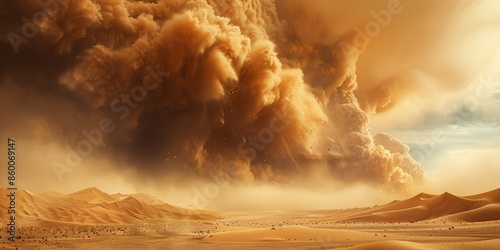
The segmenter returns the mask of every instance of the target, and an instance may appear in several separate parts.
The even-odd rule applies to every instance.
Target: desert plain
[[[3,248],[12,249],[226,249],[435,249],[498,249],[500,245],[500,189],[471,196],[458,196],[448,193],[437,195],[421,193],[408,199],[371,207],[336,210],[294,211],[251,211],[219,212],[189,209],[172,206],[148,194],[108,194],[96,188],[90,188],[65,195],[55,192],[39,193],[18,190],[17,229],[15,243],[8,240],[7,228],[8,218],[6,213],[0,213],[2,222],[0,242]],[[7,210],[6,199],[2,199],[0,209]],[[2,188],[2,198],[7,194],[7,190]]]
[[[500,165],[500,0],[441,0],[437,1],[387,0],[93,0],[1,0],[0,11],[0,167],[0,249],[260,249],[426,249],[441,250],[500,249]],[[201,197],[199,189],[211,205],[184,205]]]

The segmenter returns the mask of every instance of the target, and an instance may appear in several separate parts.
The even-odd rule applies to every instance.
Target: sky
[[[495,160],[500,152],[500,4],[493,0],[475,1],[385,0],[355,1],[243,0],[137,1],[85,0],[73,1],[22,1],[1,3],[0,32],[0,111],[0,138],[14,137],[18,142],[18,182],[21,188],[37,192],[53,190],[67,194],[93,185],[109,193],[147,192],[175,205],[220,210],[326,209],[375,205],[421,192],[440,193],[445,191],[463,195],[478,193],[498,188],[497,179],[500,169]]]

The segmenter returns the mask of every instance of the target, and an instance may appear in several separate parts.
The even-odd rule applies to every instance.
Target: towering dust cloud
[[[269,0],[156,0],[143,1],[123,0],[59,0],[29,1],[2,3],[5,14],[1,30],[5,34],[1,49],[9,64],[2,66],[0,92],[0,109],[3,114],[13,112],[22,120],[36,125],[18,131],[27,136],[41,135],[40,143],[55,140],[61,148],[72,147],[83,138],[82,131],[98,127],[102,117],[109,117],[114,127],[112,132],[103,134],[102,143],[95,146],[111,159],[125,160],[136,171],[153,180],[174,172],[202,178],[214,175],[237,182],[269,182],[290,183],[317,173],[327,173],[325,179],[349,182],[366,182],[386,186],[389,190],[406,189],[425,179],[422,167],[409,156],[409,147],[388,134],[372,135],[368,125],[370,118],[360,107],[354,92],[358,87],[356,80],[356,61],[365,48],[352,29],[344,32],[334,42],[322,44],[300,40],[289,23],[280,19],[274,2]],[[0,122],[1,130],[17,131],[15,122]],[[114,168],[119,172],[123,167],[118,162]]]

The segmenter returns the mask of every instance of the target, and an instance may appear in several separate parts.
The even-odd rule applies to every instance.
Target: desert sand
[[[15,243],[7,240],[6,227],[2,226],[1,243],[3,248],[37,249],[52,248],[114,248],[141,249],[145,248],[166,249],[349,249],[356,250],[379,249],[500,249],[500,189],[472,196],[459,197],[449,193],[434,195],[422,193],[408,199],[368,208],[358,208],[338,210],[304,211],[281,211],[217,212],[187,209],[170,205],[148,194],[108,194],[96,188],[90,188],[66,195],[54,192],[38,193],[18,190],[17,239]],[[3,211],[0,215],[3,225],[7,225],[7,214]],[[6,212],[6,199],[1,200],[0,209]],[[7,190],[1,189],[1,196],[5,197]]]

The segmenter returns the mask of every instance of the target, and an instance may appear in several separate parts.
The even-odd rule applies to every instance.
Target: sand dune
[[[96,188],[89,188],[77,192],[62,196],[57,194],[54,196],[50,193],[37,194],[29,191],[17,190],[17,201],[18,207],[17,218],[25,225],[37,225],[41,223],[59,223],[82,224],[130,224],[161,223],[167,220],[176,219],[186,219],[211,220],[218,217],[215,213],[198,210],[192,210],[176,207],[165,203],[151,196],[143,194],[133,194],[119,197],[110,195]],[[8,206],[6,198],[0,201],[0,210],[5,211]],[[0,213],[0,217],[3,221],[7,219],[7,213]],[[9,192],[5,189],[1,189],[0,192],[3,197]]]
[[[120,193],[116,194],[110,195],[114,198],[118,200],[122,200],[132,197],[146,204],[150,205],[154,205],[165,204],[164,202],[155,197],[154,196],[142,193],[132,194],[121,194]]]
[[[500,204],[489,204],[482,207],[475,209],[443,217],[443,218],[451,220],[460,220],[470,222],[488,221],[495,220],[499,220],[500,218]]]
[[[48,191],[46,192],[40,193],[40,195],[44,195],[56,197],[61,197],[65,195],[59,192],[52,191]]]
[[[437,195],[422,193],[408,199],[368,208],[359,208],[330,211],[227,212],[219,214],[198,210],[191,210],[171,205],[147,194],[108,194],[96,188],[89,188],[67,195],[49,192],[40,194],[22,190],[17,190],[17,217],[20,241],[11,244],[4,238],[0,239],[1,243],[26,249],[53,248],[74,248],[79,247],[90,249],[109,247],[110,238],[116,248],[134,247],[139,249],[152,248],[185,249],[327,249],[366,250],[377,249],[442,250],[497,249],[500,245],[498,221],[500,213],[499,189],[481,194],[461,197],[448,193]],[[0,199],[0,209],[5,211],[8,199]],[[1,222],[8,221],[7,213],[0,213]],[[7,195],[7,189],[0,189],[0,195]],[[398,221],[404,223],[386,223]]]
[[[422,193],[403,201],[394,201],[385,205],[348,212],[337,213],[333,211],[330,215],[330,219],[345,222],[400,222],[419,221],[437,219],[461,220],[466,221],[487,221],[500,219],[500,188],[492,191],[476,195],[460,197],[449,193],[444,193],[440,195],[434,195]]]
[[[477,200],[482,199],[487,200],[493,203],[500,203],[500,188],[491,191],[475,195],[467,196],[463,197],[469,199],[473,199]]]
[[[18,190],[19,217],[30,223],[36,223],[40,221],[87,224],[91,223],[104,224],[109,223],[113,224],[122,223],[156,223],[166,219],[187,219],[210,220],[218,217],[214,214],[204,211],[188,210],[165,203],[153,196],[144,193],[132,194],[116,194],[110,195],[96,188],[92,187],[66,195],[49,192],[38,194],[28,191]],[[400,201],[394,201],[387,204],[368,208],[348,209],[328,212],[321,215],[324,220],[344,222],[408,222],[438,219],[453,220],[458,220],[470,222],[500,220],[500,188],[492,191],[476,195],[460,197],[449,193],[438,195],[422,193],[408,199]],[[7,208],[7,200],[3,199],[0,203],[1,210]],[[6,196],[7,190],[2,188],[1,194]],[[4,212],[0,214],[2,219],[7,216]]]
[[[78,200],[85,201],[89,203],[97,203],[112,202],[117,201],[117,199],[104,192],[94,187],[90,188],[89,188],[69,194],[64,197],[66,197]]]

